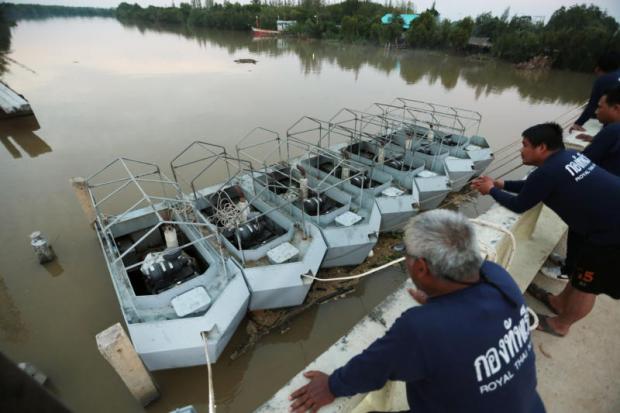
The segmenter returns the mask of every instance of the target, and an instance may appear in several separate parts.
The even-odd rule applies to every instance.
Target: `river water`
[[[83,19],[75,18],[20,22],[12,31],[11,62],[0,78],[29,99],[40,127],[0,122],[0,246],[0,349],[15,361],[31,361],[51,377],[50,389],[76,412],[136,412],[142,410],[97,351],[94,335],[122,319],[95,234],[87,224],[67,179],[73,176],[87,176],[119,156],[155,162],[166,168],[172,157],[197,138],[233,148],[235,143],[255,126],[262,126],[282,133],[304,114],[327,120],[342,107],[364,109],[374,102],[389,102],[399,96],[474,109],[484,116],[480,131],[496,150],[517,139],[523,129],[535,123],[555,119],[586,99],[593,76],[557,70],[541,74],[521,73],[504,63],[450,56],[444,53],[406,50],[390,52],[380,48],[291,40],[252,40],[248,34],[233,32],[183,32],[126,26],[113,19]],[[247,412],[258,406],[376,305],[404,279],[402,274],[391,272],[364,281],[353,296],[319,306],[298,318],[287,333],[267,336],[250,352],[233,361],[228,356],[245,339],[242,327],[214,369],[216,401],[220,412]],[[146,410],[155,413],[190,404],[205,412],[207,399],[207,368],[199,367],[154,373],[163,397]],[[30,248],[28,235],[34,230],[42,230],[50,239],[60,259],[46,267],[39,266]],[[237,64],[234,59],[253,58],[258,64]]]

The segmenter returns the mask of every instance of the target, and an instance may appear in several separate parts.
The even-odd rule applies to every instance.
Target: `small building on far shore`
[[[403,29],[408,30],[412,21],[419,17],[419,14],[401,14],[399,15],[403,20]],[[394,16],[392,13],[388,13],[381,17],[381,23],[385,25],[392,23]]]
[[[469,38],[468,43],[468,47],[480,49],[485,51],[489,51],[492,47],[492,44],[489,37],[475,37],[473,36]]]

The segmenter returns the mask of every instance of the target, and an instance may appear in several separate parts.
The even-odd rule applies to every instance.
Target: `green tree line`
[[[488,38],[491,43],[490,54],[511,62],[523,62],[539,55],[551,56],[554,67],[589,72],[594,66],[598,57],[608,51],[620,51],[620,34],[618,21],[596,6],[579,5],[557,9],[546,23],[524,16],[509,16],[509,8],[500,16],[484,13],[475,18],[467,17],[457,21],[443,20],[434,5],[412,21],[409,30],[403,30],[400,15],[408,11],[367,1],[347,0],[337,4],[326,5],[320,0],[298,0],[298,3],[275,1],[269,4],[254,0],[249,4],[230,3],[226,1],[222,4],[209,0],[193,0],[173,7],[142,7],[136,4],[122,3],[115,9],[30,5],[0,4],[5,21],[63,16],[115,16],[119,21],[151,26],[164,25],[180,27],[213,28],[231,30],[247,30],[256,25],[268,29],[275,29],[277,19],[298,21],[288,30],[289,34],[300,37],[333,39],[345,42],[364,42],[378,44],[396,43],[408,47],[466,52],[472,50],[469,41],[472,36]],[[0,45],[10,43],[10,24],[0,20]],[[390,24],[381,24],[381,17],[390,12],[394,17]]]
[[[30,4],[23,4],[1,3],[0,7],[3,11],[6,19],[14,21],[25,20],[43,19],[53,17],[115,17],[115,9],[109,9],[89,7],[76,7]]]
[[[490,54],[511,62],[523,62],[539,55],[546,55],[552,58],[554,67],[584,71],[591,70],[599,56],[610,50],[620,51],[620,35],[618,22],[597,6],[576,5],[568,8],[562,7],[554,12],[546,24],[526,16],[509,16],[508,8],[500,17],[485,12],[475,18],[467,17],[457,21],[439,18],[439,12],[433,7],[423,12],[414,20],[406,32],[402,27],[402,20],[398,17],[403,11],[367,1],[349,0],[336,4],[325,5],[319,0],[302,0],[296,5],[261,4],[258,0],[246,5],[227,2],[204,7],[198,2],[168,8],[146,7],[121,3],[115,13],[120,20],[157,24],[184,24],[189,26],[238,30],[247,30],[258,23],[258,17],[262,28],[275,29],[276,18],[299,22],[289,30],[290,34],[303,37],[336,39],[348,42],[363,41],[379,44],[398,42],[411,47],[463,51],[470,50],[469,39],[473,36],[488,38],[492,45]],[[395,17],[389,25],[382,24],[380,18],[387,13],[392,13]]]
[[[6,60],[3,56],[9,51],[11,42],[11,27],[15,23],[6,17],[4,4],[0,4],[0,75],[5,72],[7,64]]]

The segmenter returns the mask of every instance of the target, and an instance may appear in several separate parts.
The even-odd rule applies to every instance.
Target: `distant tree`
[[[484,13],[480,15],[476,18],[474,28],[473,35],[481,37],[489,37],[492,41],[498,38],[501,34],[507,30],[508,26],[507,22],[497,17],[492,16],[490,12],[488,13]]]
[[[13,23],[7,18],[5,14],[6,4],[0,4],[0,55],[6,52],[10,49],[11,37],[11,32],[10,28]],[[2,65],[2,60],[0,57],[0,65]]]
[[[358,38],[359,32],[359,23],[357,17],[347,15],[342,18],[341,25],[341,31],[343,39],[347,41],[351,41]]]
[[[599,56],[611,49],[619,50],[620,46],[617,40],[618,22],[613,18],[596,6],[579,5],[568,8],[562,7],[553,14],[544,29],[543,41],[548,52],[554,56],[556,67],[588,71],[592,70]]]
[[[500,20],[504,22],[508,22],[510,11],[510,6],[508,6],[501,15]]]
[[[403,27],[404,21],[400,15],[394,10],[392,13],[392,18],[389,24],[383,25],[379,34],[379,40],[381,44],[389,43],[393,43],[397,41],[400,37],[403,31]]]
[[[474,25],[474,21],[469,17],[467,17],[455,23],[449,36],[449,42],[451,47],[457,50],[463,50],[467,45],[470,38],[472,34]]]
[[[411,22],[410,27],[406,34],[406,40],[409,45],[413,47],[420,47],[433,48],[441,46],[441,37],[437,20],[433,12],[428,10],[421,14],[416,19]]]

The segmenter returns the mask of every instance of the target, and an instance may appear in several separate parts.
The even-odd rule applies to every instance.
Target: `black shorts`
[[[610,246],[603,246],[592,244],[584,240],[575,251],[575,269],[569,273],[570,282],[573,287],[583,292],[595,294],[606,294],[615,299],[620,299],[620,245]]]

